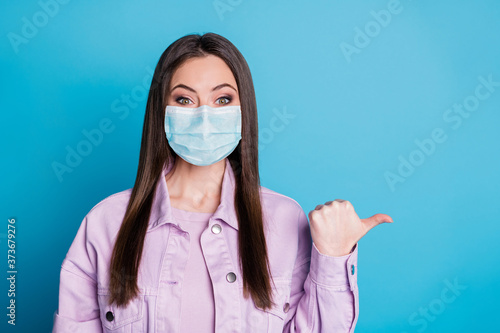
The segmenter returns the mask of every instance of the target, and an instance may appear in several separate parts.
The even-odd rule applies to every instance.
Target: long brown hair
[[[265,309],[274,305],[270,280],[271,276],[263,227],[263,220],[260,196],[260,180],[258,166],[258,132],[257,109],[252,77],[247,62],[235,46],[228,39],[213,33],[207,33],[202,35],[194,34],[183,36],[171,44],[162,54],[155,69],[148,97],[144,121],[138,168],[136,179],[121,227],[118,234],[111,258],[110,293],[109,304],[115,302],[117,306],[124,306],[139,293],[137,277],[152,204],[155,192],[155,185],[162,172],[165,163],[175,161],[176,155],[168,144],[164,130],[164,121],[167,96],[171,78],[175,70],[186,60],[195,57],[214,55],[224,60],[234,75],[238,88],[242,114],[242,138],[237,147],[228,157],[236,179],[234,199],[238,225],[239,263],[243,275],[244,297],[251,295],[256,306]]]

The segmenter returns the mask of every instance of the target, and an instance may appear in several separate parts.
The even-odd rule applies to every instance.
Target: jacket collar
[[[157,181],[155,190],[155,194],[151,210],[148,229],[150,231],[166,223],[178,224],[173,217],[167,185],[165,178],[172,168],[174,163],[172,162],[169,164],[165,163],[161,176]],[[223,221],[238,231],[238,222],[236,213],[234,208],[235,178],[231,165],[228,159],[226,158],[225,170],[222,183],[220,204],[211,218],[212,220],[219,219]]]

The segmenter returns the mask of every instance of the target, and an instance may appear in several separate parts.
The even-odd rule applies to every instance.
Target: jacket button
[[[222,229],[220,225],[218,224],[214,224],[211,228],[212,233],[217,234],[219,234],[220,233]]]
[[[289,310],[290,304],[288,302],[284,304],[283,310],[286,314]]]
[[[236,280],[236,276],[235,273],[231,272],[227,274],[226,277],[227,281],[231,283],[232,283]]]
[[[113,313],[110,311],[109,310],[106,314],[106,319],[109,321],[113,321],[114,317]]]
[[[353,265],[351,265],[351,275],[354,275],[355,273],[355,266]]]

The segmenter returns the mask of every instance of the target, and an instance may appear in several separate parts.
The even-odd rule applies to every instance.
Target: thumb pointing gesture
[[[331,256],[343,256],[349,254],[351,250],[357,243],[369,230],[382,223],[392,223],[393,221],[389,215],[383,214],[377,214],[365,219],[360,219],[349,201],[338,199],[327,202],[323,205],[319,205],[313,210],[309,212],[311,235],[313,241],[320,253]]]
[[[393,222],[392,218],[388,215],[384,214],[377,214],[365,219],[361,219],[361,221],[365,226],[366,232],[367,232],[376,226],[383,223],[391,223]]]

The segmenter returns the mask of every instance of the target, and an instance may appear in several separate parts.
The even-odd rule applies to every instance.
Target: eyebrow
[[[179,84],[177,85],[171,89],[171,92],[177,88],[183,88],[190,91],[194,93],[196,93],[196,91],[192,88],[186,85],[182,84]],[[222,83],[213,88],[212,91],[214,91],[220,89],[224,87],[229,87],[236,91],[237,93],[237,90],[231,85],[227,83]]]

